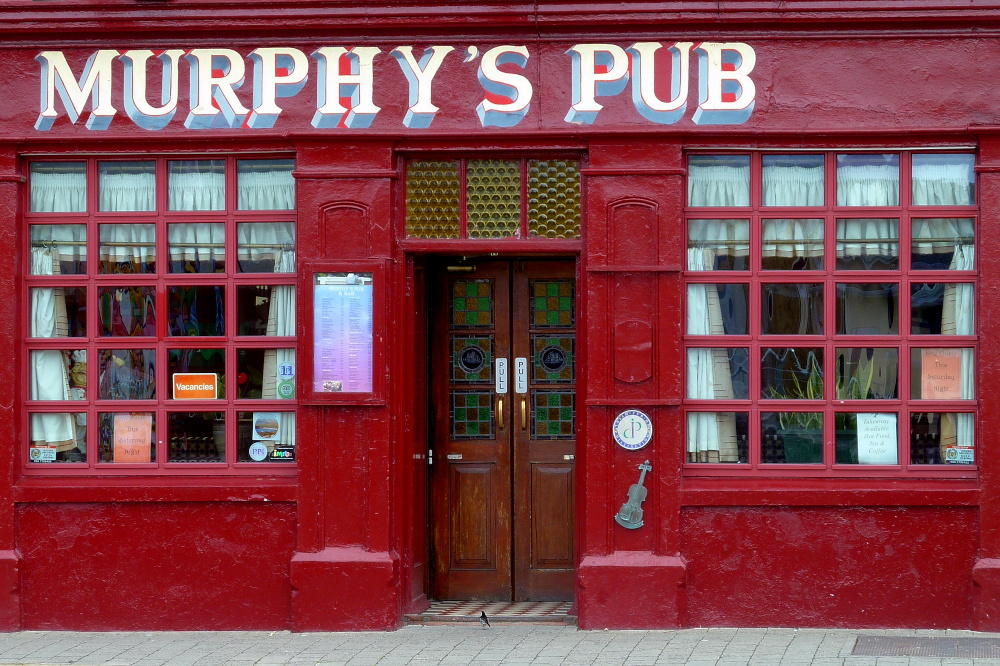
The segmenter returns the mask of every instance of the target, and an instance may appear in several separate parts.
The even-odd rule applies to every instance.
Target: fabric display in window
[[[974,335],[974,287],[972,283],[945,284],[944,300],[942,312],[942,335]],[[946,448],[954,446],[972,446],[974,441],[974,413],[946,413],[942,415],[941,428],[941,459],[945,460]],[[960,399],[975,399],[975,383],[973,349],[963,348],[961,354]],[[950,269],[955,270],[972,270],[974,266],[974,245],[957,245],[954,249],[954,255]]]
[[[116,274],[123,273],[147,273],[155,271],[155,226],[151,224],[101,224],[100,229],[99,257],[102,273]]]
[[[225,225],[220,223],[181,223],[179,224],[170,224],[168,232],[169,250],[172,272],[215,272],[217,268],[225,265]]]

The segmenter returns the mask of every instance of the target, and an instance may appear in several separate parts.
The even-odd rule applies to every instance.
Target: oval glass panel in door
[[[490,383],[494,380],[492,376],[493,358],[493,343],[492,336],[482,335],[454,335],[451,342],[451,380],[457,382],[480,383]]]
[[[557,383],[572,383],[575,379],[575,360],[574,356],[575,336],[571,335],[560,336],[544,335],[532,335],[532,378],[534,382]]]

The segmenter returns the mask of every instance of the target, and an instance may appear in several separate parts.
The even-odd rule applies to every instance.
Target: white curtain
[[[689,260],[687,270],[714,270],[714,259],[721,255],[727,255],[735,257],[747,257],[749,253],[749,221],[738,219],[708,219],[704,220],[688,220],[689,248],[696,251],[694,255],[697,259],[695,266]],[[712,252],[712,263],[706,266],[700,253],[702,249]],[[692,257],[689,249],[689,259]]]
[[[974,297],[974,285],[970,283],[950,283],[945,285],[942,316],[942,335],[975,335],[974,319],[975,308]],[[941,426],[941,445],[942,461],[947,446],[972,446],[974,439],[974,413],[948,413],[943,415]],[[961,352],[960,399],[970,400],[975,398],[974,351],[969,348],[962,348]],[[974,270],[974,247],[970,245],[957,245],[954,249],[954,254],[950,269],[955,270]]]
[[[738,456],[735,414],[731,412],[688,412],[687,448],[689,462],[738,462]],[[727,350],[723,348],[688,348],[687,397],[691,399],[733,399],[732,375]],[[719,335],[724,334],[720,301],[714,284],[688,284],[687,333],[694,335]],[[688,252],[688,265],[691,270],[708,270],[714,265],[715,255],[712,249],[690,248]]]
[[[291,171],[283,169],[267,170],[261,170],[257,167],[249,169],[241,169],[238,175],[238,209],[243,210],[291,210],[295,208],[295,183]]]
[[[837,259],[895,257],[899,256],[899,219],[876,219],[841,219],[837,221]]]
[[[973,201],[973,183],[970,178],[970,164],[929,163],[915,161],[912,170],[913,201],[915,205],[971,205]]]
[[[86,225],[31,225],[31,244],[33,248],[42,248],[52,253],[52,261],[56,264],[63,262],[69,262],[77,265],[77,272],[83,273],[82,267],[86,259]]]
[[[895,206],[899,204],[899,168],[894,165],[840,165],[837,169],[837,206]]]
[[[237,258],[239,262],[251,262],[274,261],[274,272],[294,272],[295,226],[292,222],[286,223],[244,223],[238,225]],[[291,262],[285,264],[288,270],[279,270],[279,255],[282,251],[291,253]]]
[[[205,162],[193,161],[191,162],[172,162],[168,179],[168,197],[169,209],[175,211],[220,211],[225,209],[225,172],[222,166],[217,167],[204,166]]]
[[[762,222],[762,255],[766,258],[792,258],[823,257],[824,226],[822,220],[796,219],[769,219]]]
[[[99,210],[113,212],[138,211],[155,211],[155,172],[151,169],[139,171],[120,171],[114,170],[102,171],[100,175],[99,194]]]
[[[824,171],[823,167],[779,166],[769,166],[765,165],[763,169],[763,202],[765,206],[823,206],[825,185],[824,180]]]
[[[67,360],[62,350],[33,350],[30,356],[30,400],[71,400]],[[32,309],[31,336],[37,338],[68,338],[68,324],[64,291],[60,288],[33,288],[31,292]],[[69,450],[77,446],[74,417],[68,413],[32,413],[31,418],[31,439],[34,444],[55,446],[59,452]],[[58,263],[54,261],[52,252],[44,248],[33,248],[31,253],[32,275],[58,275]]]
[[[266,336],[295,336],[295,297],[293,285],[276,285],[271,288]],[[280,368],[284,365],[291,365],[294,370],[295,350],[290,348],[265,349],[263,372],[262,398],[267,399],[281,398],[277,391]],[[280,437],[277,442],[268,442],[268,446],[295,446],[295,412],[279,412],[278,416]],[[295,250],[279,250],[275,262],[275,273],[289,273],[295,270]]]
[[[113,266],[121,264],[132,264],[140,271],[142,266],[155,260],[155,224],[101,224],[100,233],[99,259],[102,264]],[[123,272],[116,269],[106,269],[101,272]]]
[[[688,202],[690,206],[748,206],[750,202],[749,190],[750,170],[749,166],[726,165],[713,165],[707,166],[689,165],[688,174]]]
[[[204,262],[216,262],[223,263],[225,259],[225,224],[182,223],[169,225],[168,235],[170,262],[193,262],[197,264]]]
[[[86,212],[86,174],[84,170],[65,172],[57,172],[44,170],[52,167],[38,165],[31,168],[30,207],[31,212]]]

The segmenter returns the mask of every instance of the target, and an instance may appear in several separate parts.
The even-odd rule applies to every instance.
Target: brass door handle
[[[504,427],[503,404],[503,400],[502,396],[498,396],[497,404],[498,412],[498,422],[499,424],[498,429],[502,431]]]
[[[527,428],[527,420],[526,399],[522,395],[521,402],[521,425],[523,431]]]

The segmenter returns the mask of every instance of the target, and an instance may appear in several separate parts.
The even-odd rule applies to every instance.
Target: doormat
[[[406,616],[407,621],[431,623],[440,622],[479,622],[481,612],[485,612],[491,622],[543,622],[563,624],[575,624],[576,616],[569,614],[572,602],[494,602],[472,601],[432,601],[430,607],[421,613]]]
[[[1000,658],[1000,638],[960,637],[908,637],[886,636],[859,636],[852,651],[851,655],[880,657],[905,656],[939,658]]]

